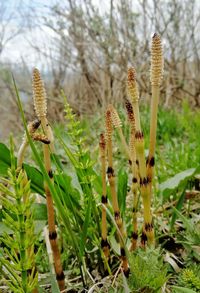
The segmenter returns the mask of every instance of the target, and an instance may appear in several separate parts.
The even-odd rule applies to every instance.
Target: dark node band
[[[130,273],[130,268],[128,268],[128,269],[124,271],[124,274],[126,278],[128,278]]]
[[[142,131],[137,131],[135,134],[135,138],[138,139],[142,139],[144,136]]]
[[[136,232],[132,232],[132,236],[131,234],[132,239],[137,240],[138,238],[138,233]]]
[[[57,237],[57,232],[55,231],[51,232],[49,232],[49,239],[51,240],[55,240]]]
[[[137,178],[135,177],[133,177],[132,181],[133,183],[137,183]]]
[[[107,239],[102,239],[101,242],[101,246],[102,248],[106,247],[110,247],[110,246]]]
[[[49,170],[48,175],[50,176],[48,177],[52,179],[53,178],[53,174],[52,170]]]
[[[125,257],[126,255],[125,250],[122,246],[122,248],[120,248],[120,252],[122,257]]]
[[[151,223],[147,223],[146,222],[145,227],[146,232],[148,232],[152,231],[153,227],[153,224]]]
[[[144,178],[140,178],[140,184],[142,187],[142,185],[146,186],[149,182],[148,177]]]
[[[106,195],[102,195],[102,204],[107,204],[108,202],[107,196]]]
[[[63,271],[61,273],[57,274],[56,273],[56,277],[57,281],[61,281],[65,279],[65,277]]]
[[[133,114],[133,109],[132,105],[128,99],[126,99],[125,101],[125,105],[128,113],[129,112],[131,114]]]
[[[114,176],[114,169],[112,167],[108,166],[107,171],[108,176],[111,175],[109,176]]]
[[[146,185],[148,183],[148,179],[146,178],[144,178],[143,181],[143,185]]]
[[[116,211],[115,213],[114,211],[114,215],[115,219],[120,218],[120,211]]]
[[[35,130],[40,126],[41,122],[41,121],[36,119],[36,120],[33,121],[33,129]]]
[[[149,162],[149,164],[152,168],[155,164],[155,158],[153,157],[152,156]]]
[[[146,233],[142,232],[141,239],[141,243],[144,244],[147,242],[147,237]]]
[[[41,139],[41,143],[42,142],[45,144],[50,144],[50,140],[46,139]]]

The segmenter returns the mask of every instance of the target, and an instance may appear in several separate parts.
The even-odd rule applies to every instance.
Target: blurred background
[[[0,130],[0,140],[8,139],[10,131],[15,132],[22,131],[22,127],[16,101],[16,95],[13,87],[12,74],[15,79],[23,102],[27,121],[33,118],[31,78],[33,68],[38,67],[41,71],[48,94],[49,104],[49,115],[51,121],[63,121],[63,99],[59,93],[62,87],[74,112],[81,116],[88,117],[102,113],[106,106],[111,102],[116,105],[120,104],[126,96],[126,76],[128,66],[132,65],[136,68],[141,98],[141,103],[148,103],[151,95],[149,78],[150,56],[150,43],[152,34],[156,32],[161,35],[164,46],[165,69],[161,92],[161,104],[166,108],[180,108],[185,99],[192,109],[200,107],[200,0],[171,0],[167,1],[151,0],[65,0],[61,1],[51,0],[23,0],[0,0],[0,115],[1,119]]]

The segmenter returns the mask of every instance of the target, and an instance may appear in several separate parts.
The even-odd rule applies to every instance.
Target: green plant
[[[160,252],[159,248],[156,249],[148,248],[145,250],[139,249],[134,253],[130,255],[130,268],[131,274],[129,279],[128,284],[132,292],[145,292],[150,293],[161,292],[161,288],[163,287],[167,280],[167,269],[166,265],[164,265],[162,256]]]
[[[88,147],[86,147],[85,142],[87,136],[83,132],[83,130],[80,125],[80,121],[76,117],[67,101],[66,97],[63,95],[65,102],[65,117],[67,124],[67,129],[66,133],[69,140],[67,142],[59,136],[59,140],[61,145],[73,168],[71,172],[75,172],[76,177],[78,181],[76,185],[82,195],[80,199],[83,204],[84,217],[82,227],[81,238],[82,248],[82,254],[84,251],[84,245],[87,239],[89,225],[92,221],[94,224],[94,228],[93,232],[96,236],[100,235],[101,231],[100,224],[100,214],[98,208],[97,210],[96,194],[101,194],[102,190],[100,181],[94,169],[94,161],[92,161]]]
[[[200,249],[200,228],[199,230],[200,225],[200,221],[194,217],[192,219],[188,219],[181,213],[177,210],[175,210],[175,214],[176,213],[178,218],[182,221],[184,229],[185,229],[184,233],[180,233],[178,237],[179,242],[184,246],[189,255],[191,259],[194,258],[200,261],[200,257],[199,253]]]
[[[21,169],[18,174],[16,167],[14,156],[13,144],[11,139],[11,169],[8,169],[8,179],[4,178],[1,178],[2,183],[0,184],[1,198],[2,204],[4,208],[3,213],[5,225],[12,231],[11,235],[5,232],[0,239],[4,246],[2,250],[3,255],[0,259],[0,263],[4,268],[2,271],[8,286],[13,292],[22,292],[26,293],[31,292],[37,287],[38,281],[38,274],[35,265],[34,245],[36,241],[36,236],[34,233],[34,225],[33,216],[31,212],[31,208],[34,202],[34,197],[31,196],[30,183],[27,178],[25,171]]]
[[[198,265],[199,266],[195,265],[197,266],[190,267],[182,270],[179,276],[177,284],[185,288],[192,289],[196,292],[199,292],[200,290],[200,266]]]

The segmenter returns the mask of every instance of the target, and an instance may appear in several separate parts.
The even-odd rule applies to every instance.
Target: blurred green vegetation
[[[200,163],[200,135],[198,135],[198,131],[200,128],[200,109],[191,109],[187,101],[184,101],[180,109],[172,108],[168,109],[160,106],[158,114],[157,142],[156,155],[156,169],[157,181],[160,183],[180,172],[190,168],[196,168]],[[85,143],[89,149],[93,159],[96,161],[98,157],[98,141],[100,133],[104,130],[104,116],[98,114],[93,117],[84,117],[81,120],[81,124],[85,137]],[[149,129],[150,109],[147,105],[141,104],[141,121],[145,139],[146,153],[148,148],[149,138]],[[125,155],[123,153],[123,149],[120,145],[119,137],[115,133],[114,146],[115,151],[114,155],[119,166],[124,166],[126,163]],[[125,109],[122,106],[118,107],[118,111],[123,124],[123,131],[128,141],[129,132]],[[64,125],[55,125],[55,133],[62,133],[65,137],[68,134],[64,132]],[[96,164],[95,168],[99,168],[98,164]]]

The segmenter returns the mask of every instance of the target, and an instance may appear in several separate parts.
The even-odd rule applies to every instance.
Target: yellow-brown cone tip
[[[34,106],[36,114],[39,120],[41,117],[45,117],[47,113],[46,91],[45,90],[43,81],[42,81],[40,73],[38,69],[36,67],[33,71],[33,81],[32,79],[33,92]]]
[[[136,72],[134,68],[132,67],[131,66],[128,70],[127,77],[127,85],[128,93],[132,99],[133,104],[134,103],[139,100],[139,95],[136,79]]]
[[[128,82],[131,82],[136,80],[136,72],[134,68],[135,67],[131,67],[127,69],[129,70],[128,71],[127,78]]]
[[[161,84],[163,72],[163,64],[164,66],[163,57],[163,51],[161,39],[159,35],[155,33],[152,38],[151,51],[151,63],[150,78],[152,85],[158,86]]]
[[[105,124],[106,134],[106,138],[107,140],[111,140],[112,138],[112,124],[111,111],[108,109],[107,109],[105,117]]]
[[[115,109],[113,105],[110,104],[108,107],[108,108],[111,113],[111,115],[112,123],[115,128],[120,128],[122,127],[122,123],[120,119],[116,109]]]

